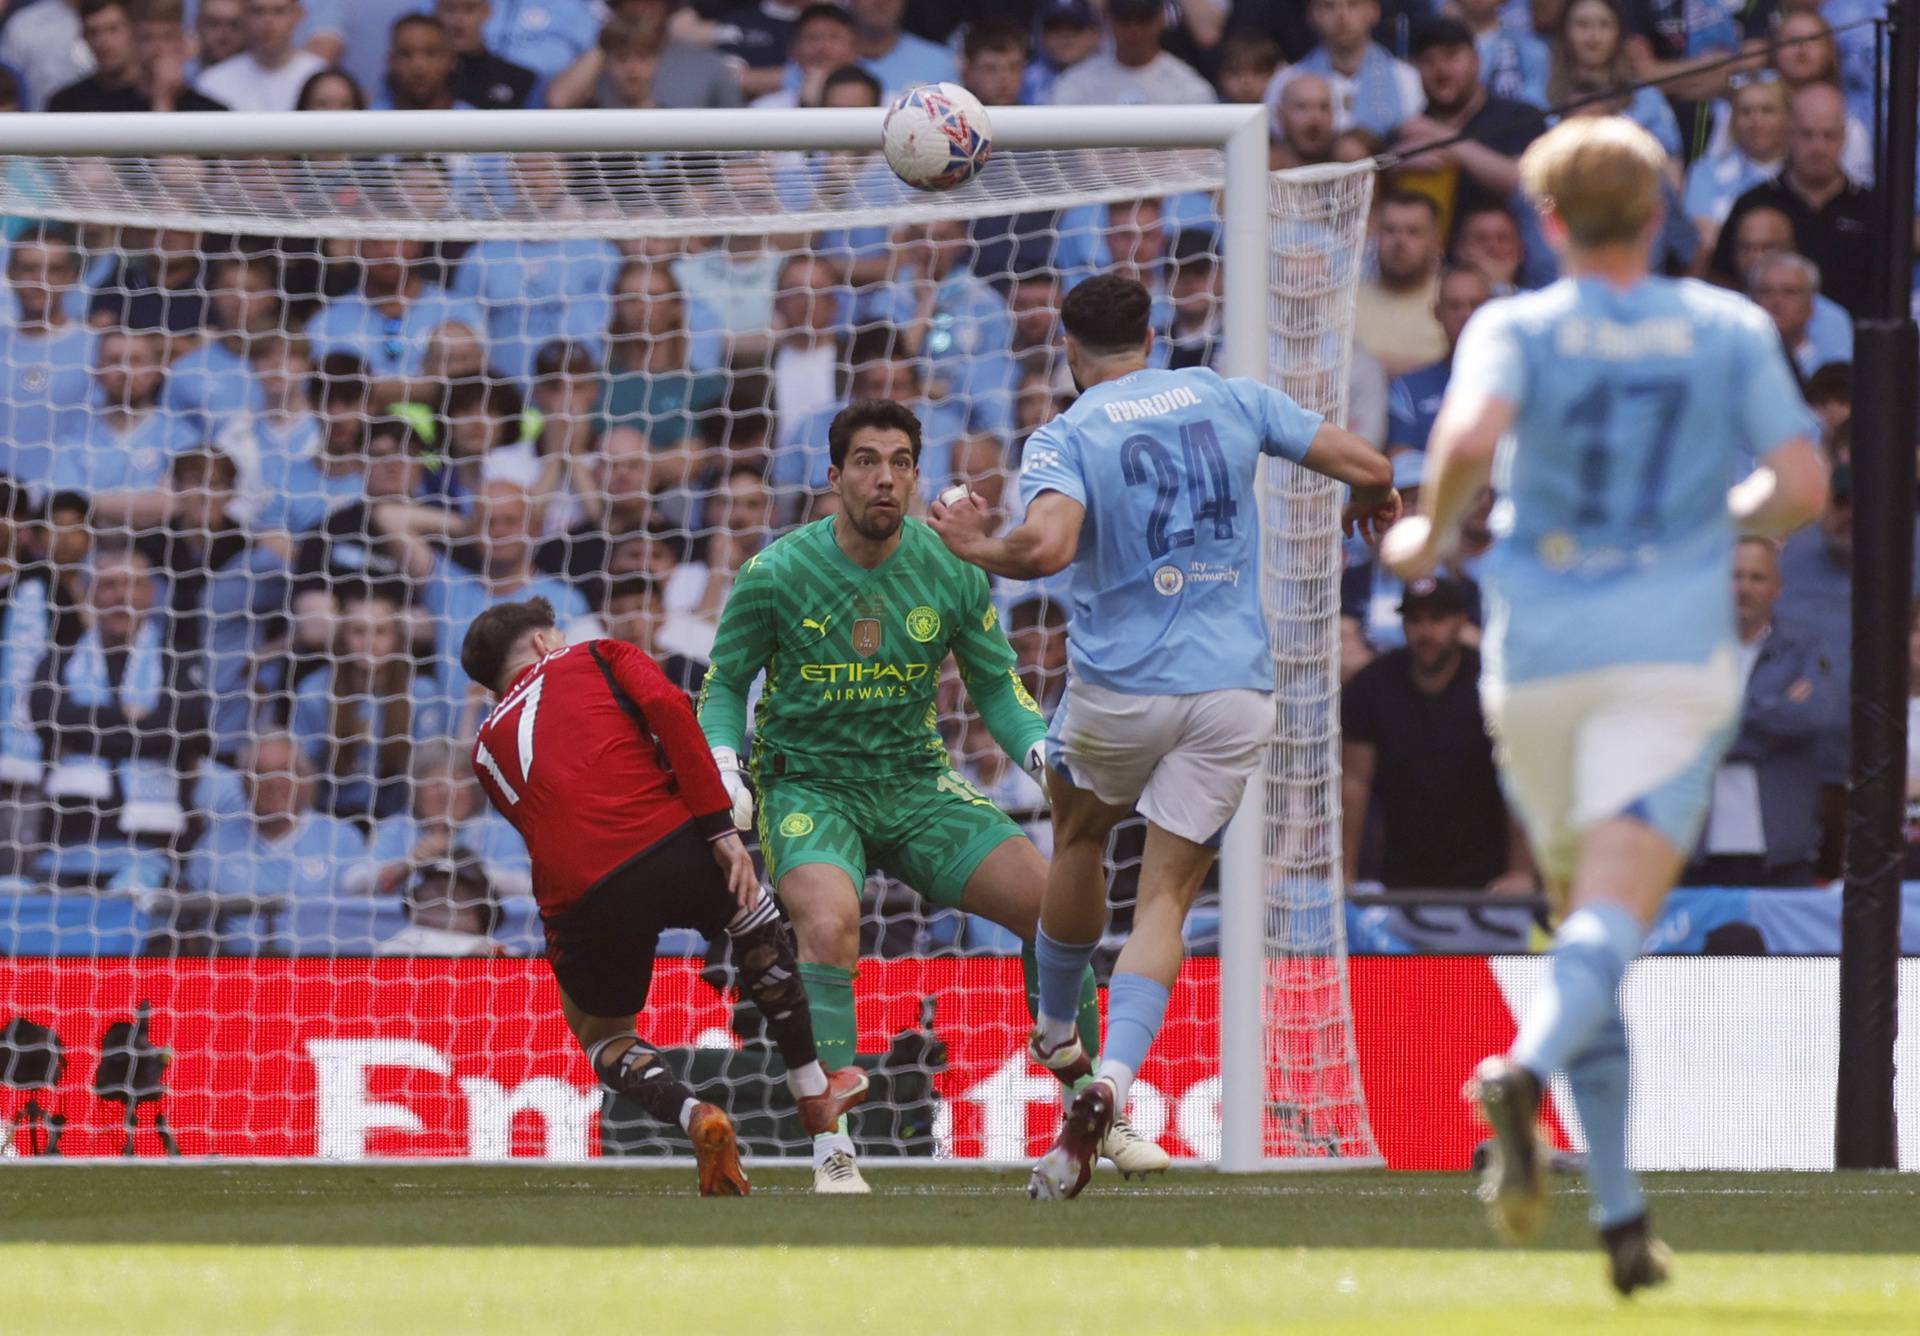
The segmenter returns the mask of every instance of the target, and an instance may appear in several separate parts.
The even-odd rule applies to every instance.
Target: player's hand
[[[1045,744],[1044,739],[1034,743],[1027,753],[1023,764],[1026,771],[1037,784],[1041,792],[1043,803],[1050,806],[1050,792],[1047,767],[1045,760]]]
[[[752,829],[754,821],[754,798],[746,782],[738,755],[732,748],[718,747],[712,749],[712,755],[731,803],[731,816],[736,829],[744,831]]]
[[[1379,543],[1380,562],[1403,581],[1408,583],[1431,574],[1438,565],[1442,555],[1436,542],[1431,520],[1427,516],[1415,515],[1401,520],[1391,528]]]
[[[991,512],[985,501],[961,483],[944,491],[930,508],[928,522],[955,555],[966,559],[971,551],[989,536]]]
[[[715,860],[725,876],[729,891],[743,910],[752,908],[758,901],[763,892],[752,859],[738,835],[729,833],[713,841],[710,846]]]
[[[1403,502],[1398,490],[1388,487],[1383,497],[1370,489],[1356,490],[1342,513],[1342,531],[1349,536],[1358,536],[1371,544],[1378,544],[1390,528],[1402,518]]]

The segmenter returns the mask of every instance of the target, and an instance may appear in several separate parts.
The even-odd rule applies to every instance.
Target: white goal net
[[[478,702],[457,661],[466,622],[491,603],[543,594],[571,636],[628,639],[696,688],[735,572],[791,527],[829,513],[825,423],[853,396],[901,399],[925,422],[921,502],[963,478],[1011,517],[1023,439],[1071,399],[1056,316],[1062,293],[1094,271],[1128,269],[1154,288],[1158,356],[1169,365],[1224,364],[1223,285],[1260,282],[1260,257],[1222,255],[1219,149],[1004,150],[968,188],[935,197],[905,190],[874,154],[796,150],[0,158],[7,246],[0,328],[0,1098],[5,1154],[162,1154],[295,1157],[668,1155],[678,1143],[600,1091],[561,1022],[519,838],[483,805],[466,760]],[[1134,1124],[1181,1158],[1220,1157],[1223,1016],[1257,1017],[1263,1158],[1356,1160],[1375,1153],[1352,1051],[1338,873],[1336,496],[1322,481],[1282,464],[1264,482],[1264,589],[1274,621],[1279,704],[1252,862],[1237,858],[1188,923],[1191,954],[1158,1049],[1134,1088]],[[1018,941],[875,875],[865,895],[857,1027],[875,1091],[852,1130],[866,1154],[1010,1162],[1042,1150],[1057,1121],[1058,1089],[1028,1060]],[[1358,168],[1271,183],[1269,373],[1307,407],[1339,414],[1371,175]],[[752,1154],[796,1154],[802,1142],[756,1016],[736,1005],[724,949],[669,934],[640,1029],[702,1092],[733,1109]],[[1065,586],[1057,580],[994,589],[1027,687],[1050,710],[1064,684]],[[1032,781],[996,749],[949,670],[940,722],[960,773],[1049,844]],[[1111,853],[1114,946],[1128,924],[1140,831],[1122,827]],[[1258,966],[1223,995],[1221,947],[1236,942],[1232,902],[1260,939]]]

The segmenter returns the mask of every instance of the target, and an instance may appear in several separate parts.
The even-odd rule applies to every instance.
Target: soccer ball
[[[883,150],[890,167],[902,181],[918,189],[932,191],[948,190],[971,180],[986,165],[991,153],[991,126],[985,109],[973,94],[954,83],[916,85],[896,99],[887,110],[883,123]]]

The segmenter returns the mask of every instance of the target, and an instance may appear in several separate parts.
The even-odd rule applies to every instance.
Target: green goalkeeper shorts
[[[994,847],[1024,832],[955,770],[945,769],[850,781],[808,776],[769,778],[761,790],[758,817],[761,848],[770,879],[776,887],[785,871],[809,863],[826,863],[844,870],[858,892],[874,865],[940,905],[958,907],[966,883]]]

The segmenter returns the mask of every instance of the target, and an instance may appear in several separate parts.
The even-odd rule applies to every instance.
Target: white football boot
[[[834,1149],[814,1168],[813,1192],[818,1195],[869,1195],[871,1190],[861,1174],[854,1156],[844,1149]]]

